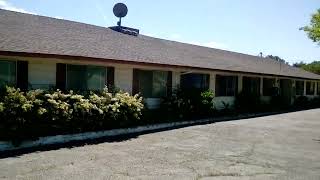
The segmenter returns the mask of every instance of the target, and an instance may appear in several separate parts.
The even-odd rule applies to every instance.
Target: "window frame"
[[[303,96],[304,95],[304,91],[305,81],[301,80],[296,80],[295,85],[295,95],[298,96]],[[296,86],[300,83],[302,83],[302,87],[301,91],[300,89],[301,93],[297,93],[300,92],[298,90],[298,86]]]
[[[14,71],[15,69],[14,76],[14,82],[12,82],[12,84],[9,83],[5,85],[10,85],[17,86],[17,78],[18,74],[17,69],[17,62],[19,61],[15,60],[5,59],[0,59],[1,62],[6,62],[15,64],[14,65]]]
[[[256,76],[252,77],[254,76],[243,76],[242,79],[242,92],[246,93],[253,94],[260,96],[261,94],[261,78]],[[254,88],[253,85],[255,85],[256,81],[258,82],[257,85],[258,86]],[[250,87],[247,87],[245,81],[247,81],[248,79],[248,82],[247,82]],[[255,92],[256,91],[258,92]]]
[[[133,69],[133,93],[139,93],[145,98],[159,98],[166,97],[170,94],[169,90],[171,89],[171,86],[169,87],[168,83],[170,83],[169,79],[170,75],[170,71],[156,70],[137,69]],[[151,84],[146,85],[146,81],[143,82],[143,85],[146,86],[150,86],[150,87],[146,89],[152,90],[146,94],[142,94],[144,90],[140,89],[143,88],[143,87],[140,81],[141,81],[141,74],[143,74],[143,73],[151,75],[152,76],[148,78],[151,80]],[[158,74],[164,73],[161,80],[161,77],[160,80],[160,82],[163,81],[163,83],[158,83],[156,85],[157,80],[159,82],[159,78],[161,76],[155,77],[156,74],[160,75]],[[160,90],[157,94],[156,91],[154,90],[159,89],[160,86]]]
[[[310,96],[315,94],[315,82],[311,81],[307,81],[306,84],[306,95],[310,95]],[[313,88],[311,88],[312,86],[313,84]],[[310,85],[310,87],[307,86]]]
[[[262,92],[262,96],[272,96],[275,94],[274,90],[275,91],[274,89],[276,88],[276,78],[264,77],[263,77],[262,81],[263,85]],[[267,85],[266,81],[272,81],[272,87],[266,87],[266,83]]]
[[[189,73],[185,74],[181,74],[180,77],[180,85],[181,89],[186,89],[184,90],[193,89],[197,89],[203,91],[209,90],[210,84],[210,74],[202,73]],[[200,79],[201,79],[200,86],[200,87],[188,86],[183,85],[183,76],[187,77],[188,78],[187,76],[193,76],[191,75],[197,76],[201,76]],[[197,83],[199,83],[198,81]]]
[[[72,64],[66,64],[66,66],[65,73],[66,71],[65,78],[65,87],[67,90],[84,91],[98,91],[103,90],[103,89],[107,84],[107,68],[106,66],[90,65]],[[103,86],[96,89],[97,88],[88,88],[88,82],[86,82],[87,86],[86,84],[87,87],[83,89],[82,88],[76,89],[78,88],[71,88],[69,82],[69,73],[68,71],[71,66],[83,67],[85,70],[86,71],[81,73],[86,73],[85,75],[81,76],[86,78],[85,80],[87,81],[88,81],[87,77],[86,77],[88,72],[88,67],[91,68],[101,68],[101,70],[104,69],[104,76],[103,78],[104,84]],[[82,81],[84,81],[84,80],[83,78]]]
[[[216,97],[235,97],[237,95],[238,91],[238,76],[236,75],[225,75],[217,74],[215,80],[215,91]],[[221,85],[218,84],[219,81],[221,81],[223,80],[227,81]],[[227,87],[231,84],[233,84],[232,87]],[[231,88],[233,92],[231,93],[230,94],[230,90]],[[223,88],[223,91],[220,91],[222,90],[218,88]],[[231,81],[232,79],[232,83],[229,83]],[[220,93],[223,92],[224,90],[224,93]],[[219,79],[222,78],[224,79]]]

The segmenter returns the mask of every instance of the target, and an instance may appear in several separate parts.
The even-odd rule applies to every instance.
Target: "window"
[[[243,77],[243,92],[251,94],[260,95],[260,78],[258,77]]]
[[[104,67],[95,66],[75,65],[67,65],[67,73],[66,77],[67,81],[66,80],[67,89],[78,90],[102,90],[104,87],[106,83],[106,68]]]
[[[12,61],[0,61],[0,87],[2,87],[6,85],[15,85],[16,83],[16,62]]]
[[[235,96],[238,90],[238,80],[237,76],[228,76],[216,75],[216,95],[219,96]]]
[[[134,94],[140,92],[144,98],[158,98],[163,97],[167,95],[167,91],[168,73],[167,71],[157,71],[139,70],[135,69],[134,72],[134,82],[133,80],[134,86]]]
[[[315,83],[313,82],[307,82],[306,85],[306,94],[309,95],[314,95],[315,89]]]
[[[55,88],[56,78],[56,65],[55,63],[47,62],[30,62],[28,65],[28,88],[31,89],[51,89]]]
[[[304,95],[304,81],[296,81],[296,95],[300,95],[300,96]]]
[[[317,89],[317,94],[320,95],[320,82],[316,83],[318,84]]]
[[[274,78],[263,78],[263,95],[266,96],[272,96],[276,94],[276,90],[275,85],[276,82]]]
[[[181,77],[181,88],[184,89],[191,89],[208,90],[209,88],[209,81],[210,75],[208,74],[202,74],[191,73],[187,74],[182,74]]]

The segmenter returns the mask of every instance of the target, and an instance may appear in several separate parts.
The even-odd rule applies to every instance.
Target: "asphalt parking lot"
[[[62,148],[53,150],[34,152],[0,159],[0,179],[7,179],[138,179],[316,179],[320,179],[320,109],[310,110],[262,117],[194,126],[166,131],[142,135],[124,140],[87,145],[69,148]]]

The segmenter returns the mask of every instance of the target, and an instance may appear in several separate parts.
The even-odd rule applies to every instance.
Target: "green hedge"
[[[18,89],[7,87],[4,91],[0,93],[0,140],[15,139],[28,139],[48,135],[74,133],[88,131],[102,130],[107,129],[130,126],[134,124],[138,124],[142,115],[141,111],[144,107],[142,102],[142,98],[137,95],[133,96],[123,92],[110,93],[105,88],[102,92],[96,93],[90,92],[85,95],[77,94],[72,91],[65,93],[59,90],[51,92],[46,92],[42,90],[32,90],[27,92],[23,92]]]
[[[220,110],[216,110],[213,103],[214,95],[212,91],[202,91],[197,89],[183,90],[177,88],[171,96],[162,99],[161,108],[153,111],[144,109],[143,99],[137,95],[132,96],[124,92],[117,92],[111,93],[106,89],[100,92],[88,92],[76,93],[72,91],[67,92],[63,92],[59,90],[54,91],[32,90],[27,92],[23,92],[18,89],[8,87],[0,93],[0,140],[14,140],[19,142],[24,139],[31,139],[43,136],[62,134],[67,134],[127,127],[138,125],[163,122],[177,121],[183,119],[196,119],[221,115],[229,115],[233,111]],[[262,104],[259,96],[241,93],[236,98],[235,106],[237,113],[272,111],[277,109],[282,100],[277,96],[273,97],[271,103],[266,105]],[[320,107],[320,98],[316,98],[310,101],[305,97],[300,97],[296,99],[293,107],[299,108]]]

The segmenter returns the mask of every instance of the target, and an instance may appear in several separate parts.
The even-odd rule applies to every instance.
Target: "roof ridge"
[[[20,52],[46,54],[55,54],[96,58],[113,59],[120,61],[130,61],[142,63],[147,63],[164,64],[176,66],[187,66],[208,69],[217,69],[229,71],[236,71],[249,72],[261,74],[268,74],[297,77],[320,80],[320,76],[310,72],[284,64],[280,72],[279,62],[266,58],[262,58],[257,56],[194,44],[165,39],[141,34],[138,37],[126,35],[112,30],[107,27],[69,20],[39,15],[24,13],[0,9],[0,22],[0,32],[6,36],[0,36],[0,51]],[[20,26],[24,26],[22,31]]]
[[[230,51],[232,50],[227,50],[216,48],[199,45],[186,42],[177,41],[175,40],[162,38],[150,36],[143,34],[139,34],[139,36],[142,35],[150,38],[162,40],[171,42],[176,43],[180,43],[182,44],[194,46],[202,48],[206,48],[212,50],[216,50],[226,52],[233,53],[241,55],[250,56],[252,57],[264,59],[265,58],[258,57],[260,56],[255,56],[253,55],[240,52]],[[91,24],[88,23],[71,20],[65,19],[61,19],[53,17],[43,15],[26,13],[22,12],[18,12],[9,10],[3,9],[0,8],[0,10],[9,11],[18,14],[22,14],[34,16],[38,17],[45,18],[53,19],[59,21],[65,21],[69,22],[74,23],[85,25],[87,25],[100,28],[110,28],[108,27],[107,27]]]

